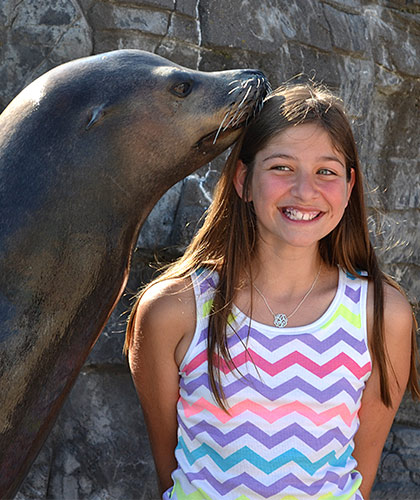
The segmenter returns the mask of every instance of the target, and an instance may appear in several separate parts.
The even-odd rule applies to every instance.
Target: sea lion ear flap
[[[102,105],[95,107],[92,111],[91,115],[90,120],[86,126],[84,130],[88,130],[94,126],[105,114],[105,106],[103,103]]]

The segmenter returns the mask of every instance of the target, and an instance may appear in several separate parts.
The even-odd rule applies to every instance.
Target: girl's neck
[[[287,316],[287,325],[291,327],[310,324],[322,315],[326,310],[336,294],[338,279],[337,268],[323,263],[317,248],[292,248],[293,251],[257,252],[251,263],[251,271],[244,269],[241,282],[234,297],[234,303],[241,311],[258,322],[269,325],[273,325],[276,318],[280,313]]]
[[[317,247],[305,248],[290,248],[278,249],[264,248],[263,251],[257,250],[256,255],[251,265],[252,273],[252,280],[259,288],[263,288],[267,294],[272,294],[281,295],[286,292],[289,296],[299,295],[309,288],[316,276],[321,266],[321,259]]]

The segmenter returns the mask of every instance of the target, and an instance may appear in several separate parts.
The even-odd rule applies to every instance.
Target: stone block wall
[[[375,238],[385,266],[406,288],[413,303],[418,303],[420,295],[420,169],[419,165],[420,139],[420,0],[0,0],[0,111],[25,86],[46,70],[72,59],[119,48],[136,48],[155,52],[185,66],[206,71],[245,67],[258,68],[265,72],[274,86],[299,74],[323,82],[338,92],[345,102],[352,119],[368,187],[372,229],[379,233]],[[180,253],[188,243],[211,199],[211,193],[224,159],[223,155],[171,189],[156,206],[141,232],[126,292],[87,361],[48,439],[17,496],[18,500],[41,499],[156,499],[153,465],[139,404],[121,351],[126,320],[136,289],[151,278],[156,255],[165,261]],[[420,499],[420,406],[405,398],[385,446],[372,499]]]

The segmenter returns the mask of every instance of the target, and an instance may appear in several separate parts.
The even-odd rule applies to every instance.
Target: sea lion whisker
[[[233,115],[230,120],[224,128],[223,131],[227,130],[230,127],[236,126],[237,122],[237,120],[239,109],[236,109],[235,113]],[[246,112],[246,110],[243,111]]]
[[[233,127],[237,126],[240,122],[241,118],[248,112],[245,110],[243,112],[238,115],[240,116],[237,116],[235,121],[232,123],[232,127]]]
[[[251,87],[249,87],[245,95],[239,104],[237,108],[239,110],[243,105],[249,95],[250,91],[251,91]]]
[[[227,112],[224,117],[218,129],[214,139],[213,142],[213,144],[215,144],[220,132],[225,121],[229,114],[229,112]],[[223,131],[225,130],[224,128]]]
[[[241,83],[242,87],[245,88],[251,83],[251,85],[253,81],[254,83],[254,78],[252,77],[247,79],[242,82]]]
[[[235,113],[230,120],[225,126],[223,129],[223,131],[225,131],[230,127],[234,120],[236,116],[236,113]]]

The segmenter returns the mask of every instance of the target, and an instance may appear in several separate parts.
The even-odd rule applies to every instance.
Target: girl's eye
[[[271,168],[274,170],[283,171],[290,171],[291,169],[291,168],[285,165],[275,165]]]
[[[323,168],[318,170],[318,173],[324,175],[336,175],[334,171],[331,170],[326,168]]]

